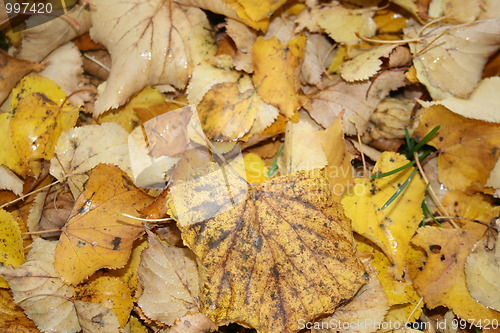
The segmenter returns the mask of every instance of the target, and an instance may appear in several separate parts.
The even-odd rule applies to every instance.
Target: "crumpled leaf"
[[[212,181],[205,183],[206,179],[201,178],[192,185],[191,192],[179,191],[177,202],[181,200],[181,195],[195,195],[203,199],[203,205],[191,205],[191,209],[217,209],[224,212],[200,222],[193,216],[175,214],[180,210],[173,199],[169,202],[169,206],[178,221],[184,241],[196,254],[201,274],[201,299],[204,312],[218,325],[234,322],[241,322],[262,332],[299,332],[298,319],[311,320],[320,314],[333,312],[340,302],[351,298],[364,282],[362,265],[356,256],[349,220],[345,217],[339,204],[331,200],[327,183],[320,170],[298,172],[280,177],[248,189],[248,196],[228,210],[221,210],[217,199],[220,186]],[[229,171],[225,174],[227,181],[222,187],[239,187],[235,183],[243,181]]]
[[[366,130],[369,120],[377,105],[382,99],[388,95],[391,90],[395,90],[405,85],[405,79],[403,71],[385,71],[379,75],[372,81],[368,81],[352,83],[346,82],[336,75],[330,80],[326,80],[320,89],[314,92],[309,95],[310,100],[304,107],[308,111],[312,118],[325,128],[331,125],[335,119],[344,111],[343,120],[344,130],[347,135],[363,134]]]
[[[470,251],[478,239],[477,235],[458,229],[450,229],[434,227],[425,227],[418,230],[416,236],[412,239],[412,243],[420,247],[426,251],[428,257],[425,265],[413,280],[414,285],[419,294],[424,297],[427,307],[431,309],[442,305],[451,309],[460,318],[471,321],[500,320],[500,313],[486,308],[474,300],[469,293],[466,286],[464,266]],[[431,250],[437,246],[436,251]]]
[[[139,278],[143,291],[137,302],[143,312],[148,318],[162,323],[171,326],[179,319],[190,313],[200,312],[199,295],[199,288],[198,273],[194,255],[188,249],[178,248],[161,242],[156,235],[148,231],[148,248],[142,253],[138,271]]]
[[[9,169],[3,165],[0,165],[0,190],[7,190],[12,191],[15,195],[20,196],[22,195],[23,187],[23,181],[13,172]]]
[[[325,167],[328,163],[325,152],[321,143],[318,130],[309,122],[300,118],[297,123],[289,122],[286,129],[285,140],[283,152],[278,161],[278,164],[281,175],[285,175],[296,171],[318,169]]]
[[[288,118],[291,118],[301,104],[301,102],[298,92],[300,82],[298,77],[300,65],[303,58],[305,48],[306,40],[305,36],[298,36],[291,41],[286,45],[281,44],[276,37],[266,40],[261,37],[258,37],[252,48],[252,55],[254,69],[253,82],[259,95],[265,102],[278,107],[281,113]]]
[[[77,287],[75,292],[77,300],[102,306],[111,310],[116,318],[121,328],[129,321],[130,313],[133,307],[133,301],[131,293],[127,283],[117,277],[106,275],[98,275],[85,284]],[[78,305],[76,309],[81,309]]]
[[[389,56],[392,51],[397,47],[397,44],[389,45],[382,45],[368,50],[358,55],[352,59],[342,64],[340,68],[341,70],[341,75],[343,79],[349,82],[366,80],[376,74],[380,69],[383,61],[380,58]]]
[[[131,176],[131,170],[128,147],[128,133],[119,125],[115,123],[104,123],[101,125],[89,125],[70,129],[64,132],[60,137],[55,148],[56,157],[53,158],[51,162],[50,173],[55,177],[60,180],[68,176],[68,183],[75,198],[79,196],[83,190],[84,184],[87,180],[88,176],[84,174],[100,163],[116,164],[124,172]]]
[[[394,265],[393,274],[396,279],[401,279],[404,268],[406,256],[410,246],[409,242],[422,219],[421,203],[425,195],[425,184],[420,176],[416,174],[407,187],[388,207],[382,210],[384,205],[400,187],[412,172],[414,168],[408,168],[403,171],[379,179],[356,178],[354,187],[347,190],[341,201],[347,215],[353,222],[353,230],[367,238],[381,248]],[[383,152],[375,166],[374,173],[383,173],[391,171],[409,162],[403,155],[391,152]]]
[[[436,28],[429,33],[418,43],[410,43],[410,48],[414,56],[413,63],[417,71],[417,77],[428,89],[433,99],[439,99],[448,98],[453,96],[465,98],[471,94],[480,80],[483,68],[488,60],[500,47],[500,19],[483,20],[464,25],[452,26],[445,26]]]
[[[0,326],[4,333],[17,333],[21,332],[26,333],[40,333],[33,321],[29,319],[21,308],[14,303],[14,300],[10,293],[10,291],[6,289],[0,289]]]
[[[21,32],[22,40],[21,49],[17,57],[23,59],[38,62],[45,58],[49,54],[60,46],[81,35],[89,31],[90,25],[90,16],[88,10],[85,9],[86,4],[76,6],[64,15],[68,17],[59,17],[41,25],[25,30]]]
[[[39,330],[43,332],[77,332],[81,329],[74,306],[70,299],[74,294],[73,287],[65,285],[58,276],[54,268],[54,251],[56,246],[56,242],[47,241],[39,238],[33,242],[27,257],[27,262],[18,268],[6,267],[0,267],[0,272],[7,280],[13,293],[15,302],[24,309],[29,318],[35,322]]]
[[[72,41],[61,46],[52,52],[45,58],[44,63],[47,64],[46,68],[40,72],[41,76],[51,79],[63,89],[67,95],[71,95],[69,98],[72,103],[76,105],[83,105],[85,101],[90,100],[90,93],[87,91],[75,92],[78,90],[82,89],[83,73],[83,65],[81,53]]]
[[[438,149],[438,171],[439,181],[451,190],[455,189],[466,191],[470,186],[475,185],[484,186],[492,170],[500,155],[500,125],[496,123],[490,123],[478,120],[465,118],[450,111],[442,106],[438,105],[429,107],[420,118],[420,124],[413,135],[422,138],[436,126],[441,125],[438,134],[427,143]],[[480,166],[477,161],[481,161]]]
[[[316,23],[333,39],[337,42],[349,45],[357,44],[361,40],[355,35],[356,31],[361,37],[370,37],[375,34],[377,27],[375,22],[373,19],[374,12],[370,9],[347,9],[340,5],[335,6],[324,6],[319,9],[319,16]]]
[[[377,325],[383,322],[389,306],[388,300],[381,283],[377,277],[377,272],[371,264],[371,260],[367,257],[363,257],[362,261],[370,279],[368,283],[361,287],[356,296],[348,303],[339,307],[332,315],[322,320],[321,323],[328,323],[330,329],[311,329],[312,333],[344,332],[355,333],[371,333],[377,331]],[[352,323],[359,323],[359,325],[352,325]],[[351,325],[347,329],[346,325]]]
[[[500,90],[500,77],[494,76],[495,77],[486,78],[481,81],[476,88],[467,99],[455,97],[451,97],[438,101],[420,101],[420,104],[424,107],[428,107],[432,105],[442,105],[455,113],[468,118],[491,122],[500,123],[500,115],[498,111],[500,108],[500,97],[498,93]]]
[[[11,111],[8,135],[10,135],[21,160],[24,164],[20,171],[22,176],[29,175],[38,177],[41,171],[43,160],[50,160],[54,155],[54,150],[57,141],[62,132],[73,127],[76,123],[79,113],[79,109],[66,102],[66,95],[60,87],[49,79],[38,76],[27,76],[12,90]]]
[[[35,62],[17,59],[0,50],[0,104],[4,102],[7,97],[12,89],[19,81],[23,77],[32,71],[40,71],[46,66]]]
[[[467,287],[472,297],[477,301],[488,308],[500,311],[500,300],[497,295],[500,285],[500,281],[498,278],[500,275],[500,238],[497,231],[496,238],[490,234],[487,234],[476,243],[472,251],[467,258],[464,269],[465,273]],[[497,229],[500,223],[497,219],[496,225]],[[488,246],[488,243],[492,243],[493,247]],[[490,237],[494,239],[489,240]]]
[[[75,285],[100,268],[106,268],[115,269],[123,267],[128,261],[132,248],[133,241],[139,237],[143,231],[142,222],[119,215],[117,211],[128,214],[136,215],[138,210],[153,202],[150,197],[135,187],[133,183],[118,167],[106,164],[99,164],[88,173],[89,179],[84,186],[84,190],[77,200],[67,223],[62,229],[62,233],[55,254],[55,269],[66,282]]]
[[[111,71],[104,91],[95,104],[94,117],[98,116],[106,110],[120,106],[135,92],[149,85],[166,84],[181,89],[185,87],[194,65],[200,63],[202,59],[215,54],[215,47],[207,18],[202,9],[182,6],[174,1],[157,0],[145,2],[139,0],[127,2],[123,2],[119,0],[97,0],[93,2],[91,17],[93,25],[90,32],[93,39],[106,47],[111,55],[112,61]]]
[[[10,265],[17,268],[25,262],[23,241],[20,228],[18,223],[11,214],[0,208],[0,267]],[[8,288],[7,282],[0,276],[0,288]]]
[[[258,97],[254,88],[240,92],[237,83],[229,82],[215,84],[204,96],[197,109],[203,130],[208,139],[214,141],[229,142],[235,141],[248,133],[255,119],[257,109],[255,106]]]

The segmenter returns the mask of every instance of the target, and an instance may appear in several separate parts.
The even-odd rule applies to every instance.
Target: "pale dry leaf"
[[[132,174],[129,155],[128,144],[128,132],[116,123],[104,123],[100,125],[90,125],[73,128],[64,132],[60,137],[55,148],[56,157],[52,159],[50,170],[51,174],[58,179],[62,179],[66,176],[69,176],[68,182],[75,199],[82,192],[83,185],[88,178],[84,173],[90,170],[100,163],[108,163],[117,165],[130,176]]]
[[[331,56],[324,56],[330,54],[333,46],[327,37],[322,34],[309,34],[307,37],[306,47],[304,57],[301,68],[301,79],[302,83],[314,85],[320,84],[322,75],[325,73],[325,69],[331,60]]]
[[[21,32],[22,41],[20,53],[17,56],[18,58],[38,62],[43,59],[54,50],[60,46],[68,42],[78,36],[88,32],[90,25],[90,16],[88,10],[85,9],[85,4],[76,6],[65,14],[69,18],[59,17],[41,25]]]
[[[207,62],[203,62],[195,67],[192,74],[191,79],[187,88],[187,97],[190,104],[196,104],[200,103],[204,96],[210,89],[213,86],[220,83],[229,82],[236,82],[239,78],[240,74],[233,70],[226,68],[219,68]]]
[[[293,21],[280,15],[277,15],[271,20],[268,29],[264,35],[264,39],[269,39],[275,36],[283,44],[288,44],[292,39],[296,37],[296,35],[294,32],[295,25]]]
[[[111,71],[104,91],[95,104],[94,117],[98,116],[106,110],[120,106],[135,92],[149,85],[171,85],[176,88],[183,89],[186,85],[194,67],[204,59],[215,54],[215,48],[214,41],[210,33],[210,26],[205,14],[201,9],[183,6],[173,1],[156,0],[145,2],[138,0],[126,2],[118,0],[98,0],[93,2],[91,17],[93,25],[90,32],[93,39],[107,47],[112,59]]]
[[[43,212],[45,200],[48,194],[49,190],[48,188],[42,191],[41,191],[35,195],[33,202],[30,208],[28,218],[26,222],[27,226],[29,232],[33,232],[40,231],[39,227],[39,223],[41,219]],[[41,236],[37,234],[31,235],[32,239],[36,239]]]
[[[69,42],[59,47],[46,57],[44,61],[47,65],[45,69],[39,73],[40,75],[50,79],[57,83],[66,93],[68,95],[70,95],[69,100],[76,105],[82,105],[90,99],[90,93],[87,91],[78,92],[73,95],[71,94],[82,88],[81,86],[83,70],[83,65],[81,53],[73,42]]]
[[[495,77],[486,78],[482,80],[468,98],[451,97],[437,101],[418,101],[422,106],[426,108],[432,105],[441,104],[453,112],[468,118],[481,120],[491,122],[500,123],[500,113],[497,111],[500,110],[500,96],[498,92],[500,91],[500,77],[494,76]]]
[[[480,80],[483,69],[490,56],[494,54],[500,47],[500,18],[477,21],[472,23],[455,26],[448,25],[436,28],[427,33],[418,43],[410,43],[410,48],[414,56],[414,63],[419,81],[427,87],[433,99],[443,99],[453,96],[465,98],[471,94]],[[409,35],[417,35],[414,33]]]
[[[465,272],[467,287],[470,292],[472,297],[477,301],[488,308],[500,311],[500,299],[497,292],[500,290],[500,281],[498,277],[500,276],[500,238],[496,233],[496,238],[493,242],[494,248],[488,248],[488,234],[477,242],[472,251],[467,258],[464,270]],[[497,226],[500,226],[500,222],[497,222]]]
[[[282,155],[278,161],[278,164],[281,175],[285,175],[296,171],[318,169],[325,167],[328,163],[326,155],[324,151],[318,131],[313,125],[306,121],[300,119],[297,123],[289,122],[286,127],[285,142]]]
[[[382,285],[378,278],[376,269],[372,267],[370,257],[361,258],[370,279],[368,283],[361,287],[354,298],[348,303],[339,307],[334,313],[321,321],[321,323],[326,323],[327,329],[312,329],[311,333],[345,332],[352,333],[371,333],[377,331],[377,326],[384,321],[384,318],[389,308],[389,302]]]
[[[381,45],[374,48],[372,48],[358,55],[357,56],[341,65],[341,75],[343,79],[349,82],[366,80],[376,74],[380,69],[383,61],[380,58],[389,56],[392,51],[398,46],[396,45]]]
[[[344,130],[347,135],[362,134],[366,131],[369,119],[380,101],[388,95],[390,91],[400,88],[406,84],[403,71],[385,71],[371,81],[350,83],[346,82],[336,75],[330,79],[325,80],[322,89],[311,94],[309,102],[305,105],[305,109],[309,112],[313,119],[324,127],[328,127],[333,123],[334,119],[344,111],[343,122]]]
[[[374,14],[374,11],[370,9],[347,9],[340,5],[335,6],[325,6],[319,9],[319,17],[317,20],[317,24],[333,39],[337,42],[349,45],[358,44],[360,40],[355,33],[357,33],[362,37],[372,37],[376,32],[377,27],[375,22],[372,18]]]
[[[160,332],[169,333],[206,333],[214,331],[216,328],[213,322],[207,317],[201,313],[196,313],[194,314],[189,314],[183,317],[176,321],[172,327]]]
[[[444,0],[440,1],[432,1],[429,6],[428,15],[432,17],[440,17],[444,16],[447,23],[455,24],[470,23],[476,20],[480,13],[484,1],[476,0]]]
[[[482,3],[481,10],[480,14],[478,18],[481,19],[488,19],[493,18],[500,17],[500,2],[496,0],[483,0]]]
[[[77,314],[70,298],[74,296],[74,288],[64,284],[57,274],[54,268],[54,252],[57,242],[47,241],[39,238],[34,241],[28,254],[26,263],[17,268],[7,267],[1,267],[0,272],[8,282],[13,293],[15,302],[24,309],[29,318],[33,320],[42,332],[78,332],[81,328],[78,322]]]
[[[12,191],[15,195],[20,196],[22,195],[23,187],[24,182],[13,172],[4,165],[0,165],[0,189]]]
[[[255,41],[257,37],[256,31],[252,29],[246,25],[236,20],[227,17],[226,22],[226,32],[228,36],[232,39],[235,44],[237,49],[236,53],[233,58],[234,65],[237,70],[242,70],[248,73],[254,72],[253,71],[251,52],[252,46]]]
[[[138,269],[139,280],[142,286],[143,291],[138,300],[138,304],[144,313],[148,318],[162,323],[171,326],[179,319],[190,313],[195,313],[200,311],[198,301],[199,290],[198,273],[195,258],[193,253],[187,249],[175,247],[161,242],[156,235],[147,230],[149,244],[147,249],[142,252],[141,259]]]
[[[102,305],[80,301],[74,301],[74,306],[76,310],[79,322],[82,329],[82,333],[115,333],[119,331],[119,324],[116,316],[112,310]]]

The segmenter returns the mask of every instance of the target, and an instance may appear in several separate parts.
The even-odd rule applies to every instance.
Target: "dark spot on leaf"
[[[121,242],[122,238],[120,237],[115,237],[111,243],[109,244],[113,245],[113,250],[118,250],[120,247]]]
[[[87,243],[79,240],[76,245],[78,248],[82,248],[82,247],[86,246]]]

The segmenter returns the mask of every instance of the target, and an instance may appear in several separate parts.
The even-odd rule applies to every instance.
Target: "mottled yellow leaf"
[[[268,175],[268,169],[265,164],[263,160],[257,155],[253,153],[249,153],[244,156],[244,161],[246,173],[246,180],[251,184],[259,184],[264,182],[268,180],[267,173]]]
[[[55,253],[55,268],[65,281],[75,285],[100,268],[108,268],[115,269],[123,267],[127,262],[131,253],[134,240],[143,232],[142,222],[119,215],[118,211],[132,215],[137,214],[137,210],[147,206],[153,199],[134,186],[133,182],[116,166],[100,164],[88,173],[89,179],[85,185],[84,190],[77,200],[68,221],[64,227]]]
[[[423,296],[427,307],[431,309],[440,306],[445,306],[451,309],[460,318],[471,321],[485,320],[494,321],[500,321],[500,313],[486,308],[473,299],[466,286],[464,267],[467,258],[472,248],[478,239],[477,235],[458,229],[450,229],[434,227],[425,227],[419,229],[416,236],[412,239],[412,243],[422,248],[427,254],[428,258],[421,272],[417,273],[413,282],[418,293]]]
[[[355,179],[355,186],[347,190],[340,202],[346,211],[346,215],[352,219],[354,230],[380,247],[395,266],[393,273],[394,278],[401,279],[409,246],[409,242],[418,227],[422,217],[421,203],[424,198],[425,184],[417,173],[406,188],[386,209],[382,210],[383,206],[400,187],[412,172],[414,168],[407,168],[405,170],[386,177],[375,179],[359,178]],[[375,165],[374,173],[382,173],[391,171],[409,162],[404,156],[391,152],[384,152]]]
[[[66,101],[66,94],[60,87],[51,80],[38,76],[26,76],[12,91],[11,110],[11,118],[9,126],[9,131],[19,156],[28,166],[28,174],[37,177],[41,173],[41,161],[51,159],[54,155],[54,149],[59,137],[64,130],[71,128],[75,125],[79,114],[79,108],[73,106]]]
[[[287,45],[283,45],[278,39],[274,37],[268,40],[259,37],[254,44],[252,51],[254,70],[253,82],[261,98],[266,102],[279,108],[281,113],[290,119],[301,104],[300,97],[298,93],[299,86],[298,71],[304,55],[306,40],[306,36],[299,36],[291,40]]]
[[[2,141],[2,149],[0,149],[0,164],[4,165],[11,170],[22,176],[26,176],[27,172],[27,168],[26,161],[22,160],[15,146],[9,129],[11,120],[11,115],[8,113],[0,113],[0,130]]]
[[[484,186],[490,174],[500,155],[500,124],[466,118],[452,112],[440,105],[428,107],[420,119],[420,123],[414,134],[418,138],[422,138],[436,126],[441,125],[439,132],[427,143],[438,149],[438,171],[439,181],[449,188],[465,191],[472,186]]]
[[[247,90],[241,93],[236,83],[230,82],[215,84],[204,96],[197,109],[204,133],[210,140],[215,141],[229,142],[234,141],[244,136],[250,129],[255,119],[257,111],[255,106],[257,97],[256,91],[252,89]]]
[[[363,267],[356,255],[350,223],[339,204],[332,200],[327,182],[321,170],[301,171],[280,177],[248,189],[248,195],[244,200],[223,211],[224,206],[215,201],[221,188],[228,187],[239,180],[230,171],[226,173],[227,183],[221,185],[201,179],[193,184],[190,191],[179,192],[177,203],[183,198],[193,201],[191,197],[200,197],[191,207],[192,210],[209,209],[216,212],[203,222],[186,215],[176,216],[184,241],[196,255],[201,274],[201,299],[204,311],[218,326],[233,322],[241,322],[262,332],[296,332],[300,331],[298,319],[309,321],[321,314],[333,312],[340,302],[351,298],[365,281]],[[176,200],[170,200],[169,205],[174,215],[177,210]]]
[[[25,262],[24,250],[20,227],[17,222],[11,214],[0,208],[0,266],[6,266],[11,265],[14,267],[18,267]],[[4,279],[0,276],[0,288],[6,288],[9,286]]]
[[[131,291],[126,283],[117,277],[102,275],[98,275],[86,283],[75,288],[75,296],[78,300],[90,303],[98,304],[112,310],[118,320],[120,327],[122,327],[128,322],[133,305],[133,301]]]

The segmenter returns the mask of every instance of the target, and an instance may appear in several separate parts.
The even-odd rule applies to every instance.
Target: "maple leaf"
[[[425,185],[422,179],[417,175],[411,181],[405,191],[400,194],[396,200],[383,210],[385,204],[402,185],[412,172],[412,168],[379,179],[355,178],[355,186],[347,191],[342,198],[341,202],[345,209],[346,215],[352,219],[354,230],[380,247],[395,266],[393,273],[396,279],[402,278],[406,255],[409,249],[409,242],[415,232],[422,217],[421,203],[424,198]],[[405,165],[408,161],[405,157],[399,154],[385,151],[375,165],[374,172],[388,172]]]
[[[298,36],[286,45],[283,45],[276,37],[266,40],[261,37],[258,37],[252,48],[252,54],[254,73],[252,80],[261,98],[266,102],[279,108],[281,113],[289,118],[294,114],[301,104],[299,96],[297,92],[299,87],[298,72],[299,66],[303,58],[305,48],[306,40],[305,36]],[[279,86],[275,82],[280,82]]]
[[[114,269],[123,267],[128,261],[132,248],[133,241],[141,235],[143,231],[142,222],[119,216],[117,211],[129,214],[136,214],[138,210],[151,203],[152,199],[134,186],[132,182],[118,167],[105,164],[100,164],[88,173],[89,179],[85,185],[84,190],[77,200],[68,221],[64,227],[55,253],[55,268],[62,278],[69,283],[76,285],[100,268],[109,268]]]
[[[277,178],[249,189],[245,199],[233,190],[244,187],[244,183],[237,185],[238,179],[228,171],[221,186],[228,188],[236,199],[229,209],[218,201],[220,188],[213,180],[201,179],[191,185],[190,193],[182,186],[175,199],[175,185],[171,189],[172,198],[168,204],[178,221],[184,242],[195,252],[200,269],[203,311],[218,325],[236,322],[251,326],[262,332],[298,332],[298,319],[311,320],[322,313],[331,313],[341,302],[351,298],[365,281],[363,267],[356,255],[350,224],[339,204],[331,200],[327,183],[320,170],[301,171]],[[199,199],[191,200],[190,210],[210,209],[209,213],[199,214],[184,212],[188,207],[178,207],[177,202],[192,194]],[[204,220],[200,220],[199,215],[210,216]]]
[[[413,279],[414,286],[420,295],[424,297],[427,307],[431,309],[441,305],[447,306],[455,312],[459,317],[469,321],[500,320],[500,314],[481,305],[472,298],[466,286],[464,267],[467,258],[472,248],[478,239],[477,235],[463,230],[432,227],[425,227],[418,230],[416,236],[412,239],[412,243],[424,249],[428,257],[425,266]],[[434,250],[437,246],[438,250]]]
[[[149,85],[162,84],[168,84],[180,89],[185,88],[194,65],[198,64],[204,58],[214,55],[215,51],[214,41],[210,34],[210,27],[205,14],[201,9],[183,6],[174,1],[157,0],[145,2],[139,0],[126,2],[118,0],[98,0],[93,3],[91,14],[92,26],[90,31],[92,38],[106,47],[111,55],[112,62],[110,75],[105,90],[95,103],[94,116],[98,116],[106,110],[120,106],[135,92]]]
[[[414,134],[418,137],[423,137],[435,126],[440,125],[439,135],[430,140],[428,144],[438,149],[438,171],[439,181],[450,189],[466,190],[473,185],[484,186],[492,170],[500,155],[500,129],[499,124],[486,122],[478,120],[465,118],[450,111],[444,107],[439,105],[429,107],[420,118],[420,123]],[[477,161],[481,161],[480,167]]]

